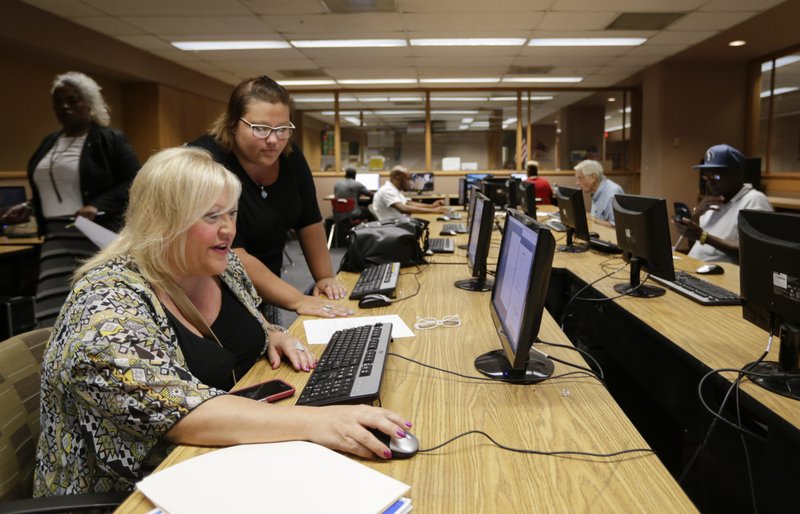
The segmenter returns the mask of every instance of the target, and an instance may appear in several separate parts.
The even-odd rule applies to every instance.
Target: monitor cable
[[[569,308],[574,301],[579,298],[579,295],[584,291],[598,282],[615,274],[625,269],[629,265],[626,262],[624,265],[609,272],[597,279],[585,285],[574,294],[566,304],[562,312],[562,315],[559,324],[561,329],[564,330],[564,324],[566,320]]]
[[[572,350],[577,352],[586,357],[597,367],[597,371],[592,370],[597,374],[601,380],[604,380],[604,373],[598,361],[588,352],[580,348],[575,346],[545,341],[537,338],[535,342],[541,344]]]

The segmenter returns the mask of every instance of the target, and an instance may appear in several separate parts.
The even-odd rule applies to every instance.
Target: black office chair
[[[100,509],[110,510],[119,505],[129,494],[121,492],[86,494],[32,498],[33,480],[37,444],[40,431],[40,398],[41,364],[45,347],[51,332],[51,328],[43,328],[15,336],[0,343],[0,397],[3,407],[3,414],[0,420],[0,514],[51,513]]]

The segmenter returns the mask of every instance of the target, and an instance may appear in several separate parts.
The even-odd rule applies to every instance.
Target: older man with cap
[[[574,169],[577,184],[584,192],[592,195],[591,214],[595,221],[607,225],[614,225],[613,197],[617,194],[623,194],[624,190],[619,184],[605,177],[601,163],[595,160],[587,159],[577,164]]]
[[[372,206],[379,221],[398,218],[403,215],[418,213],[438,213],[445,214],[449,212],[449,208],[444,205],[444,200],[437,200],[431,204],[412,201],[403,195],[402,191],[409,191],[410,178],[407,170],[404,166],[398,165],[392,169],[389,178],[374,196]]]
[[[745,159],[740,151],[726,144],[712,146],[707,150],[702,164],[692,167],[699,170],[706,185],[706,195],[693,211],[691,219],[685,218],[673,222],[678,230],[689,242],[690,247],[689,256],[706,261],[738,262],[739,251],[738,232],[738,214],[740,210],[745,209],[772,211],[772,207],[763,193],[755,189],[751,184],[743,182],[743,175]]]

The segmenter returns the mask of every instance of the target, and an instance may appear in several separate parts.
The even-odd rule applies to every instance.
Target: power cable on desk
[[[471,380],[487,382],[500,384],[505,383],[510,383],[519,382],[524,384],[528,383],[526,379],[515,380],[510,378],[501,381],[493,378],[483,377],[468,375],[427,364],[416,360],[390,351],[387,355],[397,357],[429,369]],[[597,380],[606,387],[605,383],[593,370],[583,371],[587,369],[579,366],[573,366],[582,370],[580,371],[569,372],[551,376],[546,380],[549,381],[573,375],[587,375]]]
[[[417,276],[428,267],[428,263],[422,267],[418,265],[416,266],[418,271],[416,272],[412,272],[400,273],[399,276],[408,275],[412,275],[414,278],[417,285],[416,289],[411,295],[400,298],[395,299],[392,303],[403,301],[409,299],[418,295],[421,289],[421,284]]]
[[[588,357],[597,368],[597,372],[596,372],[600,379],[604,381],[604,374],[602,368],[599,363],[591,354],[580,348],[573,346],[564,344],[548,342],[537,338],[536,342],[540,344],[568,349],[578,352],[586,357]]]
[[[626,262],[624,265],[612,271],[607,273],[599,278],[587,284],[580,289],[572,296],[563,309],[561,319],[559,324],[561,329],[563,330],[569,308],[574,301],[579,298],[580,294],[587,289],[598,282],[615,274],[625,269],[628,265]]]
[[[570,450],[564,450],[548,451],[528,449],[515,448],[504,445],[498,442],[491,436],[485,432],[480,430],[471,430],[461,434],[433,447],[419,450],[419,453],[431,452],[443,447],[461,438],[474,434],[481,435],[488,439],[497,447],[507,451],[518,453],[548,456],[575,456],[598,457],[602,458],[615,457],[626,454],[635,453],[647,453],[656,454],[651,448],[636,448],[606,453],[600,453]]]

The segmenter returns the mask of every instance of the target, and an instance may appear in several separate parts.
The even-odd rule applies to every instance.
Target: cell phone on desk
[[[257,384],[240,390],[232,391],[230,394],[241,396],[259,401],[270,403],[292,396],[295,392],[295,388],[291,385],[279,379],[275,379]]]
[[[688,206],[684,203],[680,202],[674,202],[674,213],[673,220],[679,221],[683,218],[691,219],[691,211]]]

